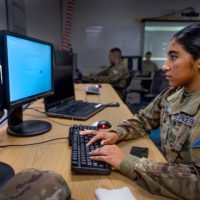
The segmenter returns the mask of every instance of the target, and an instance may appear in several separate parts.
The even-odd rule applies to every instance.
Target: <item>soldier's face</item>
[[[110,64],[114,64],[115,62],[115,58],[114,53],[110,52],[109,53],[109,58]]]
[[[109,60],[112,65],[116,64],[120,58],[120,53],[116,52],[109,52]]]
[[[200,62],[199,59],[195,60],[192,57],[183,47],[183,46],[178,43],[174,40],[171,40],[169,44],[167,50],[167,59],[162,69],[165,72],[166,78],[169,82],[169,85],[173,87],[182,86],[186,87],[188,90],[192,90],[194,87],[196,80],[198,80],[200,75],[198,70]]]
[[[146,60],[151,60],[151,54],[146,54]]]

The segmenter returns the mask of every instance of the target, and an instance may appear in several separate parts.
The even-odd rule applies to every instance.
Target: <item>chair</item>
[[[124,80],[126,80],[126,83],[124,87],[123,88],[121,87],[113,86],[113,87],[123,101],[125,102],[126,96],[126,91],[131,82],[132,78],[133,77],[128,76],[130,77],[128,77]]]
[[[159,70],[155,71],[155,72],[153,76],[152,83],[150,88],[150,92],[143,96],[146,98],[150,100],[150,101],[155,97],[161,92],[168,87],[169,87],[169,84],[165,77],[165,75],[163,71],[162,70]]]
[[[162,70],[157,70],[156,72],[155,70],[150,88],[150,89],[148,92],[144,90],[144,89],[140,91],[138,89],[137,91],[133,90],[129,90],[129,92],[137,92],[141,94],[143,94],[141,99],[140,103],[127,105],[133,114],[138,113],[140,109],[141,109],[147,106],[149,102],[153,100],[159,93],[169,86],[168,82],[165,78],[164,73]],[[151,139],[160,150],[160,130],[159,128],[155,130],[152,130],[149,136]]]
[[[129,104],[128,106],[130,110],[134,113],[138,113],[138,111],[142,108],[143,108],[151,101],[163,90],[169,86],[168,82],[165,78],[164,72],[161,70],[157,70],[156,72],[155,70],[149,92],[148,90],[143,88],[139,89],[130,89],[126,91],[126,95],[132,93],[138,93],[142,96],[141,97],[140,103],[136,104]]]

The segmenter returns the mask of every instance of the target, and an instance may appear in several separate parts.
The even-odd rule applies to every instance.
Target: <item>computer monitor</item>
[[[7,164],[0,161],[0,187],[1,187],[13,176],[14,176],[15,173],[11,166],[10,166]],[[4,117],[4,113],[3,96],[3,90],[2,83],[3,85],[2,71],[1,58],[0,60],[0,128],[2,124],[2,123],[4,120],[3,115]],[[1,49],[1,45],[0,47]]]
[[[4,112],[3,101],[3,97],[2,82],[2,67],[0,62],[0,123],[1,121],[2,116],[3,118]]]
[[[75,95],[73,77],[73,67],[71,66],[55,66],[54,71],[54,95],[44,98],[45,104],[45,110],[48,110],[60,104],[71,100],[75,100]]]
[[[31,136],[41,134],[46,132],[51,129],[51,124],[45,121],[37,120],[31,120],[23,121],[23,105],[52,94],[53,94],[53,48],[51,44],[46,42],[35,39],[17,34],[6,31],[2,31],[0,36],[1,40],[2,49],[1,54],[3,77],[3,86],[5,90],[5,108],[8,109],[8,133],[12,135],[19,136]]]
[[[55,65],[58,66],[73,66],[73,53],[69,51],[57,50],[53,51],[55,52]]]

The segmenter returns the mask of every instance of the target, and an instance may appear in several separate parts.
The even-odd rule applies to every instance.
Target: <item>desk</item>
[[[133,181],[117,172],[113,171],[110,176],[80,175],[72,175],[70,162],[71,156],[71,147],[68,146],[68,140],[59,140],[39,145],[23,147],[12,147],[0,149],[0,160],[9,164],[13,167],[16,173],[27,168],[37,168],[55,171],[63,176],[69,185],[71,189],[74,200],[94,200],[95,198],[94,192],[98,187],[109,188],[107,189],[118,188],[128,186],[131,190],[138,200],[154,200],[169,199],[164,197],[153,195],[139,186]],[[61,125],[52,121],[50,121],[53,127],[51,131],[42,135],[30,138],[19,138],[10,136],[6,134],[6,125],[0,129],[0,145],[11,144],[20,144],[37,142],[59,137],[68,137],[68,125],[71,125],[75,123],[80,124],[89,124],[89,125],[98,120],[107,120],[111,122],[114,127],[122,120],[132,117],[132,114],[120,99],[110,85],[106,84],[103,84],[101,90],[100,88],[101,94],[100,96],[85,95],[85,85],[75,85],[76,94],[76,98],[96,102],[107,103],[115,101],[119,102],[121,106],[116,108],[107,108],[86,121],[76,121],[53,118],[58,122],[65,124],[66,126]],[[147,136],[139,139],[126,142],[121,142],[119,145],[124,151],[129,152],[132,145],[150,147],[149,158],[158,161],[166,162],[164,158],[149,138]],[[26,110],[24,113],[25,118],[41,117],[48,121],[50,120],[42,114],[32,110]],[[32,105],[40,108],[40,110],[43,106],[42,100],[39,100]]]

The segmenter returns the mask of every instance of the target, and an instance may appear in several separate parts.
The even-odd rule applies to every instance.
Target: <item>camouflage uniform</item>
[[[126,85],[127,78],[129,77],[129,73],[128,68],[124,63],[122,60],[119,63],[113,66],[111,66],[99,73],[89,78],[93,79],[95,82],[108,83],[115,87],[124,88]]]
[[[6,183],[0,190],[0,200],[71,200],[71,195],[70,190],[64,179],[59,175],[54,172],[50,171],[41,171],[34,169],[29,169],[23,171],[19,173]]]
[[[119,136],[120,140],[128,140],[137,138],[148,134],[150,130],[154,129],[160,126],[161,150],[163,154],[168,162],[167,164],[159,163],[143,158],[139,158],[130,154],[124,158],[120,166],[120,169],[122,173],[137,181],[141,185],[152,192],[158,194],[170,197],[174,199],[190,199],[195,200],[200,199],[200,144],[197,145],[198,141],[200,138],[200,91],[192,94],[187,93],[184,88],[175,89],[171,88],[164,91],[151,102],[145,109],[140,111],[139,115],[134,115],[133,119],[125,121],[116,128],[116,131]]]
[[[144,62],[143,60],[142,69],[142,75],[147,76],[148,76],[155,72],[158,68],[156,64],[157,63],[155,63],[151,61],[145,60]]]

